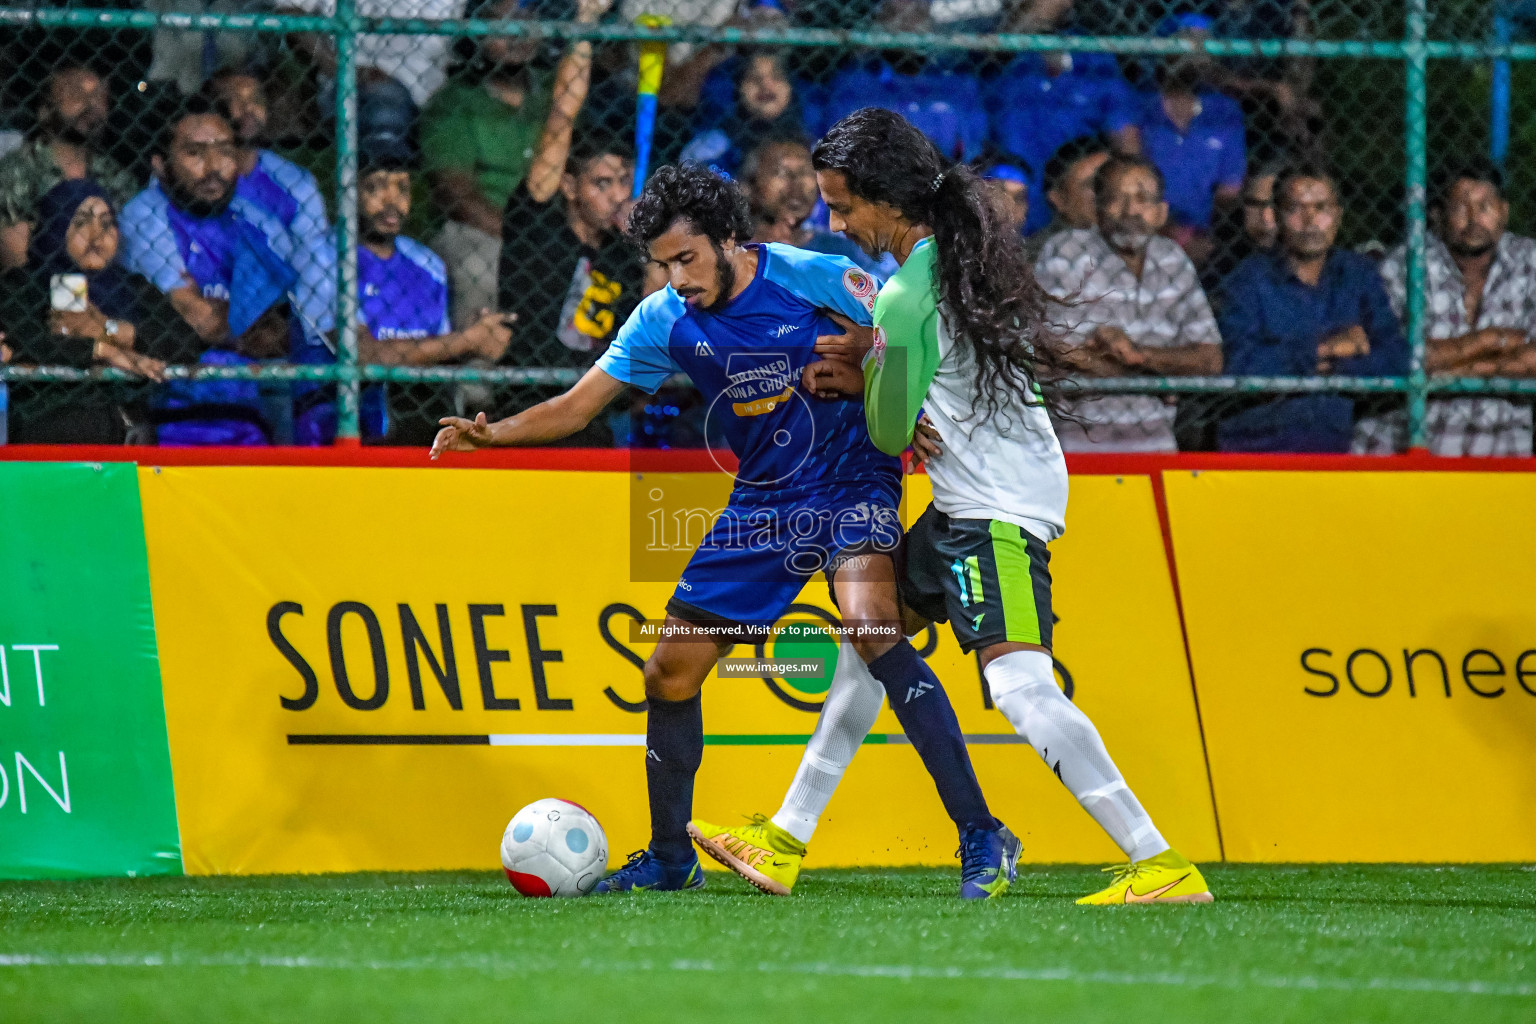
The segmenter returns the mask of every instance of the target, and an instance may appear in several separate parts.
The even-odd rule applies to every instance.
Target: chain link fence
[[[1536,89],[1536,2],[1394,0],[145,0],[136,7],[75,4],[0,7],[0,307],[9,441],[190,444],[427,444],[444,414],[506,414],[565,388],[590,366],[655,279],[618,233],[633,191],[638,143],[648,167],[694,159],[740,180],[751,197],[758,238],[845,255],[881,279],[896,268],[831,231],[809,163],[809,145],[841,116],[869,104],[901,111],[952,157],[982,167],[1038,255],[1037,274],[1062,303],[1062,331],[1079,353],[1060,428],[1069,450],[1393,451],[1425,446],[1446,454],[1531,454],[1536,289],[1536,202],[1531,105]],[[687,448],[706,444],[703,400],[681,379],[604,417],[570,443]],[[642,52],[666,52],[660,85],[642,89]]]

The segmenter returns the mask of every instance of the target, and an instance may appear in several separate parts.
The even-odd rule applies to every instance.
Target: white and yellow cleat
[[[1078,905],[1106,906],[1111,905],[1200,903],[1212,902],[1214,898],[1198,868],[1175,851],[1171,849],[1146,860],[1104,869],[1115,874],[1112,884],[1101,891],[1077,900]]]
[[[787,832],[763,815],[754,815],[747,825],[725,828],[696,819],[688,823],[687,830],[701,850],[765,893],[788,896],[796,882],[806,847]]]

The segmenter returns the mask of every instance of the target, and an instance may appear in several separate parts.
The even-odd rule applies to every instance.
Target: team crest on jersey
[[[877,367],[883,367],[887,345],[886,334],[881,326],[875,325],[873,329],[873,343],[870,351],[875,361]]]
[[[845,289],[869,311],[873,311],[877,286],[873,278],[865,272],[856,268],[850,268],[843,274],[843,282]]]

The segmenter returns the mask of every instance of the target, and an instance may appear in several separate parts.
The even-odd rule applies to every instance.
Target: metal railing
[[[464,382],[552,386],[571,384],[582,371],[565,368],[384,367],[359,364],[356,337],[358,321],[357,242],[357,35],[365,33],[467,37],[495,36],[604,41],[656,41],[797,47],[981,51],[1006,53],[1065,51],[1151,56],[1203,51],[1214,57],[1301,57],[1398,62],[1405,68],[1406,334],[1412,352],[1407,377],[1262,377],[1094,378],[1084,390],[1168,394],[1290,394],[1303,393],[1398,394],[1406,396],[1410,448],[1425,445],[1426,400],[1430,394],[1536,395],[1536,380],[1429,377],[1425,370],[1424,305],[1426,226],[1426,165],[1429,61],[1438,60],[1534,61],[1536,45],[1503,41],[1470,42],[1429,40],[1427,0],[1408,0],[1401,39],[1204,39],[1018,34],[920,33],[782,27],[749,29],[676,25],[658,30],[619,24],[583,25],[564,21],[438,20],[361,17],[353,0],[338,0],[334,17],[251,14],[180,13],[106,9],[0,7],[0,26],[91,29],[165,29],[262,33],[321,33],[336,39],[335,128],[338,272],[337,359],[333,365],[173,366],[166,373],[173,380],[325,381],[339,385],[338,440],[356,441],[359,436],[359,395],[362,382]],[[0,366],[0,381],[131,380],[118,370]]]

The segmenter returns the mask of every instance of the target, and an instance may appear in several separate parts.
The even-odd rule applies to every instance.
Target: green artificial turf
[[[1098,872],[1076,867],[1025,868],[1007,896],[984,904],[960,904],[954,870],[808,872],[791,898],[761,897],[734,878],[712,873],[705,891],[559,901],[521,899],[496,874],[470,873],[0,883],[0,1021],[39,1021],[401,1021],[711,1021],[727,1024],[970,1019],[1068,1021],[1536,1021],[1536,870],[1529,867],[1209,867],[1217,902],[1209,906],[1078,908],[1071,898],[1097,886]]]

